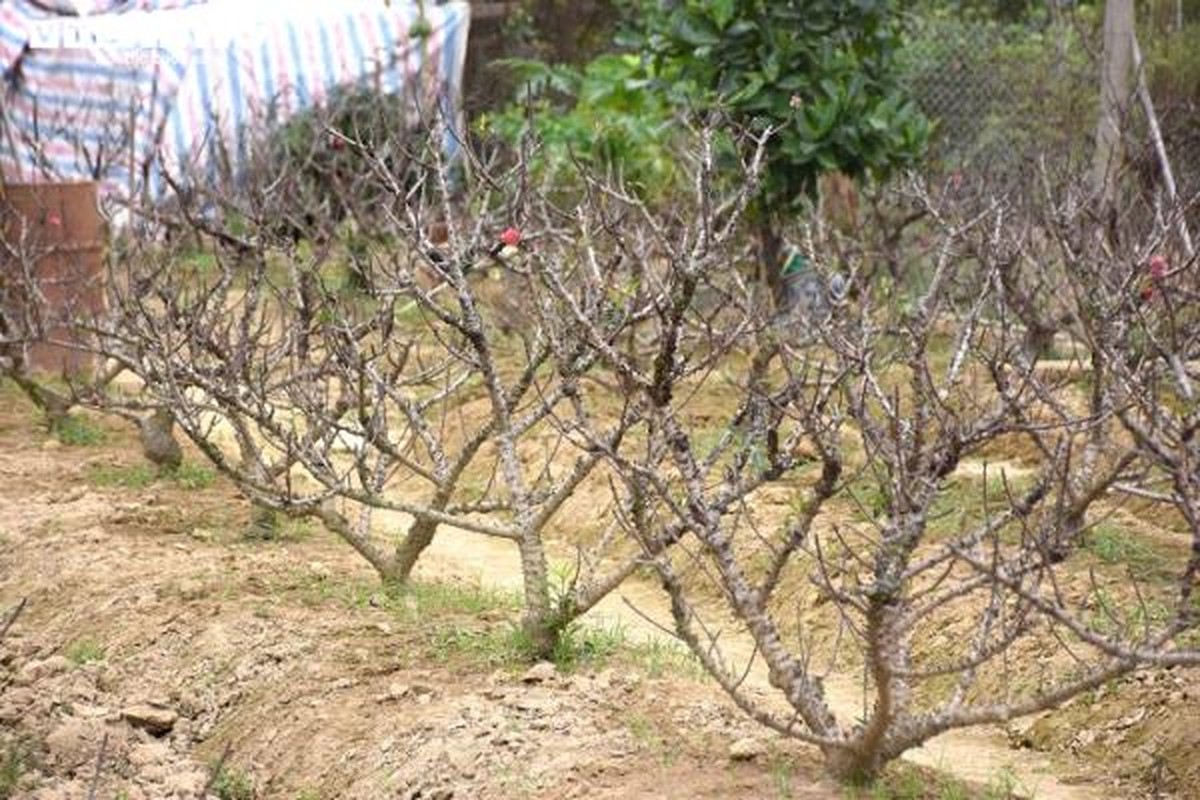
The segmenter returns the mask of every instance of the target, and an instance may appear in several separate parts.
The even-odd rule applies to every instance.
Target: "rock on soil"
[[[766,747],[762,741],[754,737],[747,737],[738,740],[732,743],[729,749],[729,756],[731,761],[751,761],[765,755],[767,751]]]
[[[549,662],[539,662],[526,671],[522,679],[526,683],[540,683],[552,681],[557,677],[557,671],[555,665]]]
[[[178,719],[177,712],[151,704],[137,704],[122,710],[122,716],[132,725],[156,736],[161,736],[170,732]]]

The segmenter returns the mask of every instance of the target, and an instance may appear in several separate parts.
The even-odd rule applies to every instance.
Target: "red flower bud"
[[[1168,267],[1168,263],[1165,257],[1160,255],[1154,255],[1149,260],[1149,270],[1152,279],[1156,281],[1160,280],[1164,278]]]
[[[500,234],[500,239],[503,244],[510,247],[515,247],[519,245],[523,236],[520,231],[514,227],[509,227]]]
[[[329,145],[332,150],[342,150],[345,144],[343,140],[340,136],[331,133],[329,136]]]
[[[59,214],[52,212],[47,215],[46,222],[50,225],[56,227],[60,227],[62,224],[62,220]]]

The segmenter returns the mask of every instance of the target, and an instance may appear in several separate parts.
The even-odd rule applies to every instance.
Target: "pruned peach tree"
[[[593,440],[625,486],[624,527],[643,547],[671,601],[674,631],[737,704],[770,729],[821,748],[833,773],[847,780],[871,779],[888,762],[946,730],[1007,720],[1049,708],[1139,668],[1200,664],[1197,640],[1196,411],[1195,262],[1151,270],[1146,259],[1164,245],[1161,232],[1114,253],[1094,229],[1086,190],[1063,184],[1034,204],[994,196],[968,208],[913,182],[901,191],[927,212],[930,246],[922,253],[928,282],[910,297],[859,284],[853,302],[749,325],[724,338],[719,324],[689,315],[698,290],[715,270],[667,259],[680,325],[670,357],[604,349],[583,319],[579,328],[644,409],[627,437],[642,442],[635,452]],[[1135,572],[1098,577],[1088,558],[1097,523],[1127,524],[1130,496],[1172,506],[1182,520],[1169,556],[1177,581],[1157,582]],[[1051,364],[1027,346],[1026,308],[1013,308],[1011,271],[1053,268],[1063,291],[1042,301],[1069,309],[1068,358]],[[1008,665],[1035,652],[1046,667],[1032,680],[1009,680]],[[748,692],[748,675],[763,670],[774,697]],[[659,549],[664,536],[679,540],[676,548]],[[848,686],[835,673],[858,675]]]
[[[471,158],[451,165],[437,146],[419,145],[401,159],[378,155],[410,145],[400,137],[370,144],[327,119],[324,131],[281,159],[266,144],[245,169],[215,183],[193,183],[169,174],[173,203],[138,207],[141,234],[124,237],[111,253],[111,315],[84,323],[103,355],[141,383],[135,394],[108,389],[90,398],[96,407],[140,411],[164,408],[183,435],[257,506],[272,513],[318,519],[366,559],[386,584],[408,582],[421,555],[444,526],[512,543],[520,557],[525,608],[522,628],[534,654],[552,653],[561,633],[637,568],[644,557],[609,520],[585,539],[551,553],[548,533],[565,530],[564,511],[586,485],[588,502],[620,506],[623,495],[608,471],[603,454],[643,444],[626,438],[646,411],[627,386],[631,376],[605,354],[654,352],[661,370],[673,371],[693,296],[661,262],[671,258],[695,276],[724,274],[741,251],[740,223],[761,171],[763,147],[743,166],[745,181],[718,183],[711,133],[703,154],[689,161],[695,189],[674,211],[649,214],[615,183],[586,176],[573,206],[565,206],[530,182],[526,150],[504,164]],[[355,181],[321,180],[324,146],[357,154]],[[719,334],[729,339],[749,329],[755,313],[742,285],[733,327]],[[568,564],[563,581],[551,574],[555,559]],[[658,549],[666,549],[682,531],[664,532]],[[331,221],[320,212],[333,206],[345,216]]]

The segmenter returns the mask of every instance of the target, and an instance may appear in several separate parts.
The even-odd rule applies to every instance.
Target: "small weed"
[[[445,662],[456,656],[485,666],[513,668],[529,662],[532,647],[527,636],[516,626],[478,631],[457,627],[447,626],[434,631],[430,642],[435,660]]]
[[[213,276],[220,273],[220,266],[214,254],[200,249],[196,249],[190,252],[182,253],[179,257],[180,268],[193,271],[199,277]]]
[[[1096,607],[1088,616],[1088,623],[1091,628],[1102,635],[1139,636],[1145,635],[1146,631],[1158,629],[1171,618],[1172,611],[1159,601],[1150,599],[1143,603],[1124,601],[1114,597],[1103,588],[1097,588],[1088,600]]]
[[[967,786],[963,782],[947,776],[942,782],[938,789],[937,800],[969,800],[970,796],[970,792]]]
[[[955,535],[984,521],[989,510],[994,514],[1007,506],[1012,498],[1020,497],[1028,485],[1028,479],[1022,476],[1009,475],[1000,468],[990,468],[985,482],[983,474],[952,476],[942,483],[930,514],[929,525],[931,533],[937,536]]]
[[[91,663],[102,661],[105,657],[105,650],[103,646],[91,639],[80,639],[73,643],[66,651],[66,657],[73,663],[80,666]]]
[[[1005,767],[989,782],[984,791],[984,800],[1009,800],[1028,795],[1022,788],[1018,779],[1010,767]]]
[[[641,714],[635,713],[628,718],[626,722],[631,735],[641,748],[648,750],[657,754],[664,766],[670,766],[677,760],[680,753],[680,746],[678,741],[669,741],[655,721]]]
[[[489,667],[519,668],[537,660],[537,652],[527,634],[515,624],[502,627],[476,630],[455,626],[442,626],[435,630],[431,639],[434,657],[440,661],[447,661],[456,656]],[[623,634],[616,628],[598,628],[576,624],[568,627],[560,636],[550,659],[560,671],[567,672],[585,665],[599,665],[617,651],[623,641]]]
[[[698,432],[693,437],[693,446],[698,456],[707,460],[720,448],[724,448],[721,454],[722,460],[731,460],[736,455],[746,454],[751,468],[758,473],[769,467],[766,452],[761,445],[749,443],[744,434],[737,432],[730,435],[728,430],[722,427]]]
[[[793,797],[793,781],[794,765],[791,759],[774,752],[770,757],[767,765],[777,796],[784,799]]]
[[[516,593],[468,584],[450,583],[411,583],[395,586],[382,586],[376,581],[343,581],[303,572],[291,585],[303,591],[306,603],[311,605],[331,599],[339,599],[347,608],[358,609],[373,607],[389,610],[403,617],[406,622],[424,621],[440,615],[461,614],[475,616],[488,613],[515,612],[521,608],[520,598]]]
[[[252,780],[247,773],[226,766],[222,766],[212,781],[212,790],[220,800],[255,800],[257,792]]]
[[[928,772],[906,764],[899,764],[888,768],[883,776],[865,786],[848,789],[846,797],[850,800],[941,800],[965,800],[973,795],[966,785],[952,777]]]
[[[158,477],[158,471],[149,465],[140,464],[133,466],[111,465],[93,465],[88,472],[88,480],[97,487],[108,488],[142,489],[151,485]]]
[[[217,474],[212,468],[185,462],[169,476],[182,488],[188,490],[194,490],[207,488],[215,482]]]
[[[695,679],[703,678],[706,674],[702,666],[693,654],[677,642],[648,639],[640,642],[626,643],[626,650],[634,664],[640,667],[652,678],[659,678],[668,673],[681,675]]]
[[[521,598],[514,592],[460,583],[410,583],[405,586],[389,590],[385,592],[391,603],[409,612],[414,610],[421,615],[450,612],[477,615],[484,612],[514,612],[521,608]]]
[[[654,727],[650,720],[643,715],[635,713],[628,718],[627,725],[631,734],[636,741],[643,744],[654,740]]]
[[[917,770],[906,767],[902,767],[888,783],[888,793],[884,796],[896,800],[922,800],[926,792],[926,782],[923,776]]]
[[[6,747],[0,755],[0,800],[9,800],[16,797],[22,778],[30,767],[27,751],[20,743],[12,743]]]
[[[303,542],[313,537],[318,532],[318,527],[312,520],[300,518],[288,518],[281,522],[277,537],[279,541],[290,542]]]
[[[866,521],[876,519],[886,512],[888,505],[889,499],[886,487],[872,475],[867,474],[850,484],[847,489],[856,518]]]
[[[57,421],[53,428],[52,433],[63,445],[85,447],[101,445],[107,441],[107,433],[90,419],[81,415],[71,414],[61,420]]]
[[[300,791],[296,796],[295,800],[322,800],[323,796],[319,789],[305,788]]]
[[[625,630],[618,624],[602,627],[586,625],[577,621],[566,626],[560,633],[551,658],[559,670],[566,672],[574,670],[584,665],[601,665],[616,653],[626,642]]]
[[[1085,545],[1098,559],[1107,564],[1121,564],[1128,565],[1136,576],[1144,577],[1159,571],[1163,565],[1163,559],[1148,545],[1125,530],[1109,523],[1103,523],[1098,525],[1088,533]]]

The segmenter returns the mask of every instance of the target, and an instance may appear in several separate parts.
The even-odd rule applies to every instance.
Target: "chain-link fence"
[[[916,102],[935,123],[929,167],[947,172],[986,173],[991,181],[1017,180],[1034,157],[1070,159],[1082,168],[1091,162],[1099,97],[1099,30],[1067,22],[1038,29],[944,16],[914,19],[908,45],[901,56],[905,80]],[[1200,53],[1200,22],[1199,18],[1166,35],[1142,30],[1148,83],[1182,197],[1200,193]],[[1127,127],[1130,176],[1138,192],[1156,192],[1161,186],[1159,163],[1141,107],[1135,102]]]

